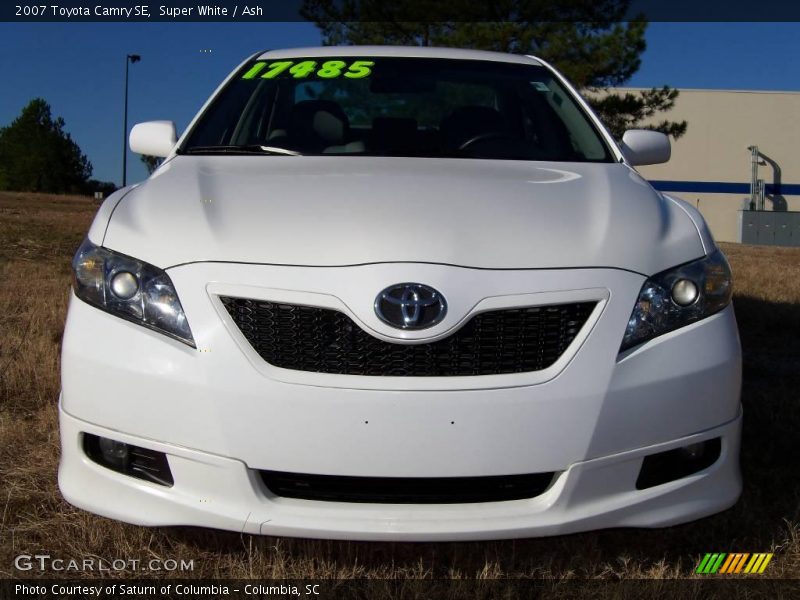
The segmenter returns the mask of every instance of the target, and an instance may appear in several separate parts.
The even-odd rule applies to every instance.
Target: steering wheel
[[[476,135],[468,139],[459,146],[457,150],[461,151],[465,150],[476,143],[492,139],[498,139],[509,138],[508,134],[501,132],[494,131],[496,132],[488,132]]]

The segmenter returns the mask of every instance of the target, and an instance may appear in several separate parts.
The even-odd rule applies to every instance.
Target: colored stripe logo
[[[707,553],[700,562],[695,572],[698,574],[762,574],[773,557],[773,553]]]

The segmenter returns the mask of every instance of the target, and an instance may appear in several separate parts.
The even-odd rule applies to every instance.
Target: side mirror
[[[657,131],[633,129],[626,131],[622,139],[621,149],[627,160],[633,165],[645,165],[665,163],[671,158],[671,144],[668,136]]]
[[[177,136],[175,126],[172,121],[150,121],[135,125],[132,129],[129,138],[130,149],[135,153],[163,158],[169,155],[177,140]]]

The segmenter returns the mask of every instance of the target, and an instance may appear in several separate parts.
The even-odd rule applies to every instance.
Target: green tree
[[[83,192],[92,171],[92,165],[68,133],[64,129],[65,123],[62,117],[53,118],[49,104],[40,97],[30,102],[10,125],[0,129],[0,189],[57,193],[72,192]]]
[[[631,0],[497,0],[488,5],[467,0],[441,0],[434,4],[424,0],[396,0],[390,3],[383,0],[304,0],[302,14],[319,27],[326,45],[355,44],[390,44],[416,46],[444,46],[536,55],[557,67],[584,94],[614,135],[619,138],[627,128],[643,126],[642,122],[673,107],[678,91],[667,86],[631,93],[620,94],[607,89],[624,85],[639,68],[646,45],[644,36],[647,24],[643,18],[627,21]],[[650,127],[679,138],[686,131],[687,123],[664,120]],[[451,20],[458,14],[458,21]]]
[[[145,166],[148,172],[148,174],[152,174],[155,170],[161,163],[163,159],[161,158],[148,155],[141,155],[140,158],[141,161]]]

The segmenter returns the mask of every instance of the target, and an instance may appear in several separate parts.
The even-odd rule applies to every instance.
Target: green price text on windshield
[[[310,60],[297,61],[288,60],[269,63],[263,61],[255,63],[242,75],[241,79],[253,79],[257,77],[265,79],[274,79],[280,76],[300,79],[312,76],[327,79],[332,79],[342,77],[353,79],[365,78],[371,74],[374,61],[358,60],[348,63],[341,60],[331,60],[322,62]]]

